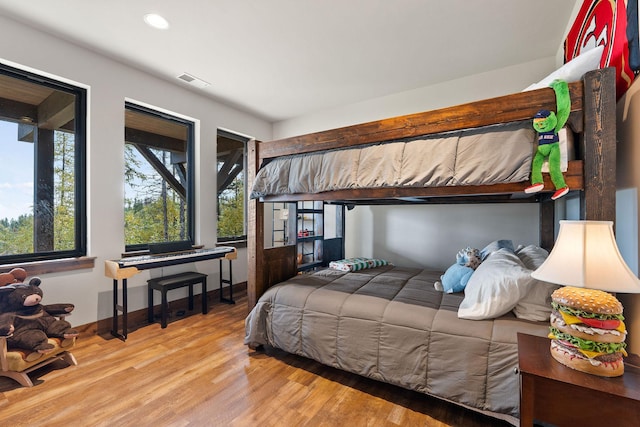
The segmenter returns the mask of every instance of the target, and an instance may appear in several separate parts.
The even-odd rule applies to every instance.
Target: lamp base
[[[556,289],[552,294],[552,312],[550,316],[550,324],[551,354],[555,360],[573,369],[600,376],[609,377],[621,376],[624,372],[624,365],[622,357],[626,355],[624,343],[627,333],[623,320],[623,308],[621,303],[610,293],[595,289],[567,286]]]
[[[616,377],[624,374],[624,363],[622,357],[614,354],[602,356],[605,360],[601,361],[588,358],[580,353],[579,351],[564,345],[557,340],[551,340],[550,349],[551,356],[560,363],[572,369],[594,375],[605,377]]]

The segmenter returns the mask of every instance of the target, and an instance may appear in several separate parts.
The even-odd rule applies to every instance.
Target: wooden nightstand
[[[593,426],[640,426],[640,369],[625,364],[625,372],[623,376],[612,378],[601,377],[574,370],[563,365],[552,358],[549,350],[550,339],[518,333],[518,348],[520,379],[520,412],[521,426],[532,426],[534,420],[561,426],[569,425],[582,427]]]

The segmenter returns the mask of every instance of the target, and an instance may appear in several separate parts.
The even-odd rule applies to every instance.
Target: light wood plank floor
[[[244,321],[247,311],[246,298],[242,297],[236,305],[213,304],[207,316],[197,313],[171,321],[165,330],[155,323],[130,332],[127,342],[96,336],[80,339],[73,351],[79,365],[68,367],[64,362],[33,372],[34,388],[23,388],[11,380],[0,377],[0,425],[5,426],[282,426],[507,426],[507,424],[421,394],[326,367],[309,360],[271,349],[260,352],[251,351],[243,345]]]

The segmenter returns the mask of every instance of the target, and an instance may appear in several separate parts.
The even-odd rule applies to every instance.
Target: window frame
[[[193,245],[195,244],[196,191],[195,186],[195,125],[194,121],[179,116],[179,115],[162,111],[153,107],[142,105],[134,101],[125,100],[125,111],[129,109],[139,113],[148,114],[154,117],[172,121],[187,126],[187,141],[186,145],[187,173],[186,200],[187,210],[186,214],[187,226],[187,240]],[[138,244],[127,245],[125,240],[125,252],[145,251],[149,249],[149,244],[160,243],[165,242],[150,242]],[[125,207],[123,203],[123,213]],[[126,139],[123,143],[127,144]]]
[[[222,243],[247,242],[247,229],[248,225],[247,216],[248,211],[247,176],[247,166],[248,144],[251,138],[234,132],[219,128],[216,134],[216,139],[221,136],[243,143],[243,167],[242,171],[244,191],[243,208],[243,235],[221,237],[219,234],[218,222],[219,222],[219,198],[216,190],[216,238],[218,243]],[[218,153],[218,147],[216,143],[216,169],[217,171]]]
[[[0,255],[0,265],[19,263],[44,261],[83,257],[87,255],[87,201],[86,193],[87,183],[86,166],[87,118],[87,89],[58,79],[18,68],[0,62],[0,74],[31,83],[71,94],[75,97],[74,112],[74,248],[69,250],[35,252],[24,254]],[[34,181],[34,200],[36,190]]]

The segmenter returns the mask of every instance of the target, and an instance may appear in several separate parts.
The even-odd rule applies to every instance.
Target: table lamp
[[[626,354],[624,341],[627,333],[622,315],[623,307],[612,293],[640,293],[640,281],[627,265],[619,252],[613,232],[613,221],[566,221],[562,220],[560,226],[558,237],[551,252],[545,262],[531,274],[535,279],[565,286],[552,293],[553,309],[550,331],[552,357],[559,362],[574,369],[597,375],[610,377],[622,375],[624,371],[622,356]]]

